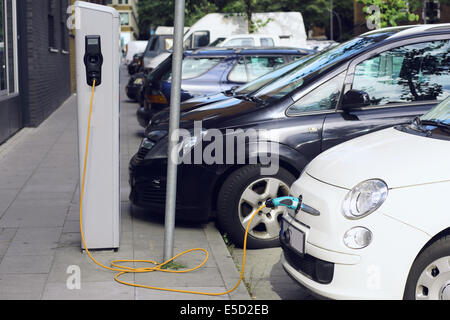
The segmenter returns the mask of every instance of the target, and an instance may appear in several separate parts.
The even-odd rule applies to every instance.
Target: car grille
[[[149,150],[144,148],[140,148],[137,154],[136,155],[136,160],[140,162],[141,161],[143,161],[147,155],[149,151]]]
[[[160,187],[159,189],[154,186],[146,186],[138,188],[139,192],[137,195],[139,203],[146,204],[148,204],[165,205],[166,193],[166,189],[165,185]]]
[[[167,191],[166,186],[166,182],[164,179],[160,180],[161,179],[154,179],[156,180],[141,182],[137,183],[134,189],[134,198],[135,202],[143,206],[149,206],[156,205],[160,206],[166,204],[166,193]],[[176,202],[177,206],[182,206],[177,196],[177,200]]]
[[[303,274],[312,280],[322,284],[329,284],[332,282],[334,275],[334,263],[326,262],[316,258],[309,255],[305,255],[301,256],[285,245],[282,245],[286,261],[299,272]]]

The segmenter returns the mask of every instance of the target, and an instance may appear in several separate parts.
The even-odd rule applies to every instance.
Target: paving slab
[[[3,277],[7,278],[6,274],[49,274],[54,257],[54,255],[15,255],[9,256],[5,255],[0,264],[0,273]]]
[[[135,292],[134,288],[122,285],[118,283],[109,281],[102,282],[82,282],[80,291],[76,289],[72,290],[68,289],[66,283],[48,283],[45,288],[42,299],[45,300],[135,300]]]
[[[43,293],[47,278],[47,274],[0,274],[0,300],[37,300],[41,299]]]

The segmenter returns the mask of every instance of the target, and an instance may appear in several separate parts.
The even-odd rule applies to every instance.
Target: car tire
[[[219,191],[217,213],[217,223],[219,227],[231,240],[238,247],[243,247],[246,228],[249,219],[254,211],[264,203],[268,198],[275,198],[279,196],[288,196],[290,191],[290,186],[295,182],[295,177],[287,170],[280,168],[277,174],[272,176],[267,176],[261,175],[261,165],[248,165],[233,172],[225,181]],[[272,209],[267,208],[254,218],[253,225],[248,236],[247,247],[250,249],[256,249],[276,247],[280,245],[279,240],[280,223],[283,210],[279,208]],[[275,188],[277,183],[279,183],[279,188]]]
[[[414,262],[409,274],[404,294],[404,300],[436,300],[444,297],[450,299],[450,234],[437,240],[421,252]]]

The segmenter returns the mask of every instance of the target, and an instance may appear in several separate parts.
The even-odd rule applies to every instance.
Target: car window
[[[227,39],[223,37],[220,37],[218,38],[208,46],[213,47],[219,47],[223,42],[224,41]]]
[[[266,47],[273,47],[274,45],[274,40],[271,38],[262,38],[260,39],[261,43],[261,46]]]
[[[242,83],[246,83],[254,80],[268,73],[277,69],[288,62],[286,57],[280,56],[250,56],[246,57],[241,57],[233,69],[230,73],[228,79],[232,82]]]
[[[396,48],[382,53],[363,62],[356,66],[352,89],[364,91],[369,95],[371,104],[373,106],[414,101],[439,100],[444,99],[450,92],[450,40],[418,43],[411,45]]]
[[[159,46],[159,37],[156,37],[153,42],[150,48],[150,51],[154,51],[158,50]]]
[[[209,31],[196,31],[193,35],[193,42],[194,48],[198,48],[208,46],[208,45],[210,42],[210,35]]]
[[[223,44],[223,47],[238,47],[249,46],[253,46],[255,45],[254,40],[253,38],[235,38],[237,39],[232,39],[228,41]]]
[[[288,115],[295,115],[301,113],[318,111],[333,110],[336,108],[339,101],[340,94],[341,94],[345,77],[345,72],[344,72],[316,88],[301,98],[290,107],[287,112]]]
[[[210,70],[223,60],[223,58],[217,57],[212,58],[208,57],[204,57],[200,58],[184,58],[182,65],[182,79],[185,80],[194,78],[198,77],[203,74]],[[172,76],[172,71],[167,72],[161,79],[162,80],[170,81]]]
[[[174,40],[173,38],[165,38],[164,41],[165,46],[165,50],[167,50],[167,51],[173,48],[173,44]]]
[[[253,56],[251,57],[246,57],[247,66],[248,72],[248,81],[251,81],[267,73],[272,71],[285,64],[287,59],[286,57],[278,56],[261,56],[257,57]]]
[[[295,69],[288,73],[282,76],[276,81],[260,89],[254,96],[265,101],[275,99],[279,99],[289,94],[305,85],[324,72],[351,56],[359,53],[365,50],[372,45],[385,39],[389,34],[384,33],[379,35],[378,33],[354,39],[327,50],[314,55],[301,64]]]
[[[241,83],[245,83],[248,82],[248,78],[247,71],[245,63],[245,58],[241,57],[236,64],[233,69],[230,73],[227,79],[231,82]]]
[[[300,64],[308,58],[307,56],[302,56],[303,60],[292,62],[262,76],[246,84],[239,87],[235,92],[236,95],[247,94],[253,92],[274,81],[280,77],[296,68]]]
[[[155,40],[156,41],[155,37],[151,37],[148,42],[145,52],[145,56],[149,56],[151,53],[152,49],[154,45]]]

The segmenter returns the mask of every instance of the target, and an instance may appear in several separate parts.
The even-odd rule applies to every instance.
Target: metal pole
[[[178,133],[180,117],[180,105],[183,50],[184,27],[185,9],[185,0],[176,0],[175,3],[174,39],[172,63],[171,98],[170,109],[170,119],[169,138],[168,161],[167,184],[165,223],[164,256],[164,261],[167,261],[174,256],[174,238],[175,220],[176,202],[177,180],[177,165],[178,161],[176,152],[172,152],[176,147],[178,143]]]
[[[330,40],[334,40],[334,36],[333,23],[333,0],[330,0],[330,6],[331,4],[330,13]]]

